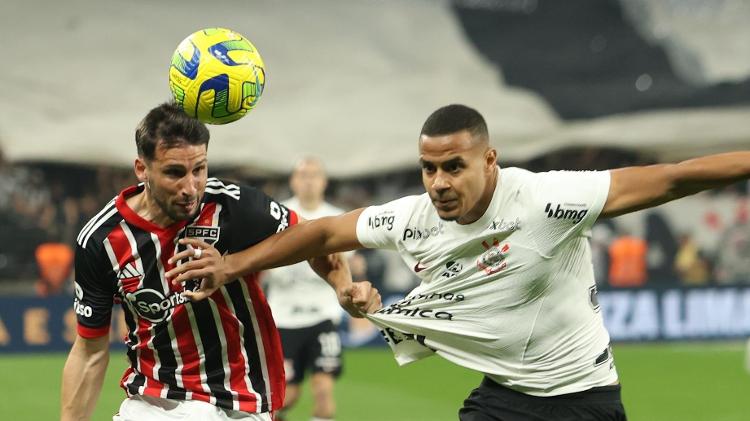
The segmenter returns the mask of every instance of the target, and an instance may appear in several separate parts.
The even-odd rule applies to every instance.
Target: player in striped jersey
[[[588,236],[589,227],[599,218],[612,217],[657,205],[713,187],[718,187],[750,178],[750,151],[707,156],[673,164],[623,168],[609,171],[532,173],[518,168],[498,168],[495,149],[489,145],[486,123],[479,113],[467,106],[451,105],[437,110],[425,121],[418,144],[425,194],[402,198],[386,204],[302,224],[222,261],[184,263],[166,275],[176,282],[197,276],[206,277],[205,290],[195,293],[198,299],[234,275],[291,263],[323,253],[366,247],[395,249],[423,282],[405,299],[368,317],[381,327],[401,364],[436,353],[455,363],[486,374],[482,384],[468,397],[458,415],[462,421],[511,420],[585,421],[625,420],[619,383],[597,299]]]
[[[74,306],[78,319],[78,334],[63,371],[62,400],[62,420],[88,420],[94,408],[107,365],[111,309],[115,301],[121,301],[129,333],[125,339],[130,366],[120,381],[128,397],[113,420],[172,419],[209,420],[225,419],[268,420],[284,401],[283,357],[278,333],[254,273],[227,284],[205,301],[189,302],[190,291],[199,287],[197,280],[177,287],[167,282],[164,274],[174,266],[167,260],[185,247],[178,244],[178,238],[199,238],[221,254],[239,251],[299,222],[296,214],[256,189],[207,177],[207,148],[210,135],[205,125],[187,116],[174,105],[164,104],[151,110],[135,130],[138,155],[133,169],[142,183],[125,189],[84,227],[77,238],[75,299]],[[353,284],[345,262],[337,255],[311,260],[311,264],[338,293],[339,301],[352,315],[359,316],[379,303],[378,292],[365,283]],[[221,258],[217,255],[191,248],[188,260]]]

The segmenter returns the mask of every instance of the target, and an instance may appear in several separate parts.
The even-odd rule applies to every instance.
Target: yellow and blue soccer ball
[[[265,72],[263,60],[254,45],[246,38],[237,32],[223,28],[207,28],[191,34],[180,43],[172,57],[169,73],[169,84],[176,103],[189,115],[209,124],[226,124],[240,119],[256,106],[262,94],[265,83]]]

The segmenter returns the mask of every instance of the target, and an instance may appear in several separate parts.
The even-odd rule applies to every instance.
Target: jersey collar
[[[143,183],[128,187],[120,192],[115,201],[116,207],[127,223],[131,224],[148,232],[161,233],[169,233],[174,234],[185,227],[190,221],[188,220],[176,222],[168,226],[164,227],[155,224],[143,218],[128,206],[126,199],[133,195],[141,192],[145,187]]]

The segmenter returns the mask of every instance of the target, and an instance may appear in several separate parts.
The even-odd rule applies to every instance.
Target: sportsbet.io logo
[[[131,293],[127,293],[125,298],[130,304],[133,309],[137,312],[139,316],[154,323],[158,323],[164,321],[171,313],[174,308],[188,301],[182,294],[175,294],[165,297],[162,292],[151,289],[140,289]]]

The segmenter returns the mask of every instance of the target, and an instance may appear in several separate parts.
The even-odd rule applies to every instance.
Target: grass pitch
[[[744,344],[730,344],[689,344],[621,345],[614,347],[615,358],[623,386],[623,398],[630,421],[750,421],[750,376],[744,369]],[[444,421],[457,420],[457,412],[466,396],[481,380],[481,375],[452,365],[437,356],[399,369],[387,349],[348,350],[345,356],[345,371],[337,387],[338,421]],[[0,418],[4,420],[58,420],[60,377],[65,354],[36,354],[32,355],[0,355]],[[125,367],[124,352],[114,351],[93,420],[110,420],[125,395],[116,384]],[[303,397],[291,415],[292,421],[308,421],[311,404],[309,389],[305,386]]]

